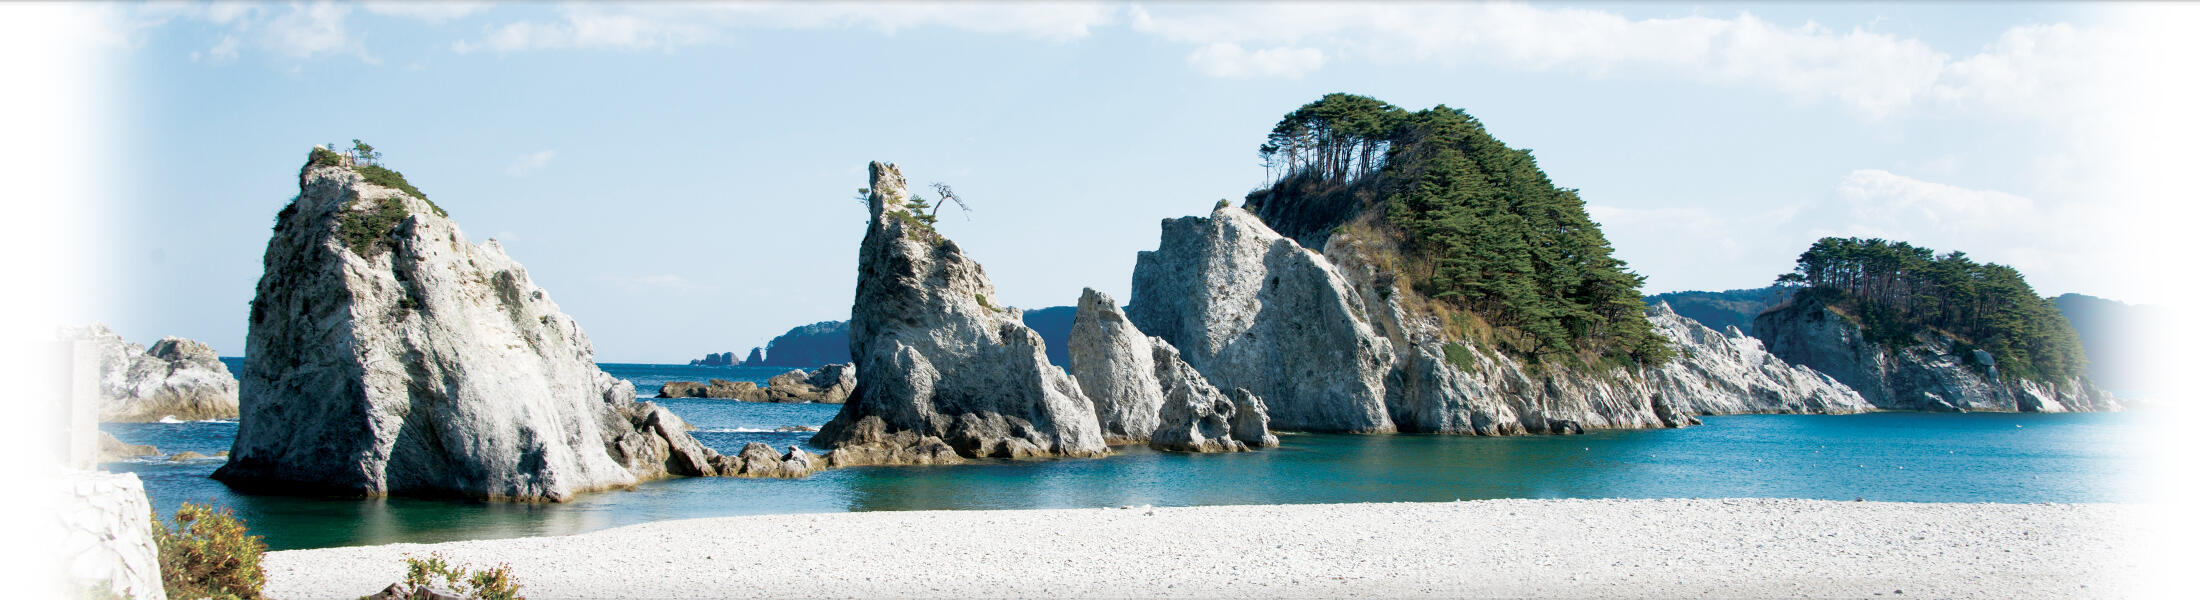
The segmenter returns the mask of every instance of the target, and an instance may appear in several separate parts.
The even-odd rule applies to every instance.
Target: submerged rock
[[[243,386],[244,407],[230,460],[213,477],[244,491],[295,494],[456,496],[491,500],[562,501],[582,492],[675,475],[712,475],[711,451],[694,442],[677,416],[652,403],[635,403],[633,386],[597,369],[587,336],[494,240],[473,245],[440,210],[419,196],[368,182],[346,165],[309,164],[300,174],[300,195],[279,214],[251,311]]]
[[[193,340],[166,336],[148,348],[132,344],[102,325],[96,324],[64,332],[67,337],[92,343],[99,356],[99,420],[107,422],[153,422],[168,416],[184,420],[226,419],[238,417],[239,383],[209,346]]]
[[[1695,423],[1694,415],[1739,412],[1856,412],[1860,405],[1826,377],[1775,361],[1740,338],[1686,335],[1673,340],[1676,359],[1658,367],[1573,367],[1552,360],[1531,368],[1516,359],[1447,333],[1440,309],[1401,286],[1387,259],[1398,250],[1342,230],[1329,235],[1320,253],[1271,231],[1252,214],[1226,206],[1207,216],[1164,220],[1160,248],[1139,254],[1128,315],[1138,328],[1181,348],[1184,360],[1218,387],[1243,388],[1263,400],[1277,429],[1358,432],[1400,431],[1465,434],[1573,433],[1602,428],[1676,427]],[[1696,332],[1667,310],[1654,316],[1670,332]]]
[[[97,449],[99,462],[116,462],[144,456],[157,456],[163,454],[158,448],[152,445],[144,445],[130,444],[122,441],[107,432],[101,431]]]
[[[1226,396],[1185,362],[1170,342],[1141,333],[1107,295],[1087,287],[1083,292],[1070,336],[1072,367],[1082,390],[1093,403],[1103,431],[1111,443],[1147,443],[1158,450],[1212,452],[1240,451],[1275,445],[1276,439],[1268,433],[1269,416],[1261,401],[1249,393]]]
[[[1853,389],[1873,406],[1882,409],[1945,412],[1990,411],[2052,412],[2120,410],[2120,402],[2082,377],[2058,382],[1999,377],[1991,356],[1962,350],[1950,337],[1934,333],[1922,334],[1917,343],[1897,351],[1865,338],[1861,327],[1852,319],[1812,295],[1803,295],[1756,316],[1754,328],[1766,348],[1781,359],[1819,371]]]
[[[819,430],[812,443],[831,449],[832,464],[937,463],[957,455],[967,457],[1101,456],[1107,452],[1092,406],[1069,376],[1045,358],[1042,338],[1021,322],[1019,310],[994,305],[998,295],[981,267],[909,209],[906,182],[894,166],[875,162],[870,164],[869,226],[859,254],[857,290],[850,324],[851,348],[860,376],[850,398],[836,417]]]

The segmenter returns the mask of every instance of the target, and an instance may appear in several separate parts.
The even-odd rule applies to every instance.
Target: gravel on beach
[[[2098,598],[2128,595],[2136,561],[2129,541],[2139,510],[2129,505],[1852,502],[1780,499],[1692,499],[1684,500],[1491,500],[1442,503],[1388,503],[973,511],[920,511],[774,515],[663,521],[567,536],[280,551],[265,556],[267,598],[357,598],[402,579],[405,557],[436,553],[467,566],[510,564],[525,596],[535,600],[571,598],[1178,597],[1590,597]]]

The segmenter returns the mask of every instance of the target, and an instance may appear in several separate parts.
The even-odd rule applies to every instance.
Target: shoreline
[[[436,553],[474,568],[508,562],[528,598],[905,597],[1475,597],[1926,597],[2051,598],[2128,596],[2140,566],[2131,541],[2142,505],[1854,502],[1792,499],[1552,500],[1505,499],[1431,503],[1302,504],[1135,508],[948,511],[892,511],[701,518],[652,522],[565,536],[277,551],[265,557],[267,598],[356,598],[403,579],[404,557]]]

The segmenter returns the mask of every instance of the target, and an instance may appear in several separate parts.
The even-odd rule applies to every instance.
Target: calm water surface
[[[1706,418],[1703,426],[1671,430],[1603,431],[1583,435],[1486,438],[1456,436],[1286,434],[1278,450],[1226,455],[1183,455],[1124,446],[1114,457],[1091,460],[990,461],[951,467],[875,467],[827,471],[803,480],[685,479],[648,483],[629,491],[594,493],[563,504],[531,505],[399,499],[306,499],[240,495],[207,477],[219,461],[112,463],[107,469],[138,473],[164,516],[185,500],[231,506],[275,549],[566,534],[666,519],[733,515],[888,510],[1064,508],[1149,504],[1167,506],[1281,503],[1382,502],[1501,498],[1789,497],[1839,500],[2005,502],[2111,502],[2137,499],[2121,483],[2144,464],[2133,431],[2144,414],[1945,414],[1883,413],[1849,416],[1762,415]],[[780,447],[806,444],[809,434],[771,431],[784,425],[821,425],[837,413],[838,405],[788,405],[693,399],[659,400],[697,427],[696,438],[724,453],[756,440]],[[102,425],[123,441],[209,454],[228,449],[237,425],[233,421]],[[604,364],[605,371],[634,381],[646,396],[665,380],[718,378],[762,381],[782,369]]]

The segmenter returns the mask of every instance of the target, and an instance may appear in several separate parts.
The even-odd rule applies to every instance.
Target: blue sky
[[[668,362],[757,345],[796,324],[847,317],[864,214],[852,197],[868,160],[898,161],[913,182],[949,182],[975,206],[971,218],[945,217],[941,228],[984,264],[1009,305],[1069,305],[1087,285],[1126,299],[1136,252],[1156,246],[1160,219],[1196,214],[1261,184],[1256,148],[1278,116],[1329,91],[1367,94],[1413,110],[1443,103],[1468,110],[1511,146],[1532,148],[1557,184],[1580,189],[1617,249],[1656,291],[1762,287],[1819,235],[1888,236],[2020,267],[2043,295],[2078,292],[2149,304],[2169,301],[2179,289],[2119,265],[2167,234],[2168,210],[2189,201],[2161,128],[2189,126],[2190,76],[2167,76],[2163,53],[2188,51],[2189,8],[2076,5],[1589,4],[1479,5],[1160,4],[504,5],[294,3],[107,7],[100,21],[112,35],[111,154],[159,156],[108,174],[115,198],[99,228],[98,317],[135,341],[182,334],[238,355],[268,229],[312,144],[363,138],[448,211],[474,241],[496,237],[589,333],[603,362]]]

